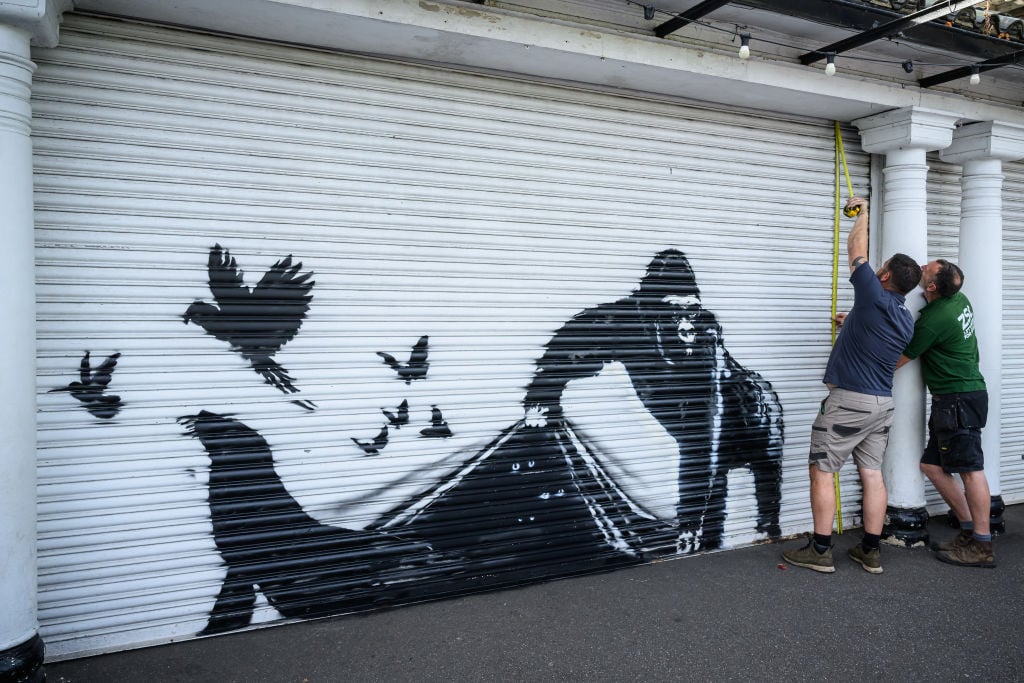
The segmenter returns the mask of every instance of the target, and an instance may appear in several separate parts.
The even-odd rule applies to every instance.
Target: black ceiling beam
[[[907,15],[903,15],[876,27],[836,42],[812,52],[805,53],[798,58],[803,65],[808,65],[825,58],[829,54],[839,54],[845,51],[866,45],[879,39],[891,36],[924,23],[919,20],[923,17],[935,13],[937,9],[941,7],[941,3],[936,3]]]
[[[918,80],[919,87],[926,88],[973,74],[974,67],[978,68],[979,73],[1014,64],[1024,64],[1024,50],[1019,50],[999,57],[986,60],[975,65],[960,67]]]
[[[904,16],[892,10],[854,0],[771,0],[734,0],[733,4],[749,7],[858,32],[868,31],[879,25]],[[1009,44],[1006,40],[957,27],[951,27],[939,22],[926,22],[915,27],[911,38],[906,39],[916,44],[958,53],[966,57],[979,60],[993,58],[1004,55]]]
[[[732,0],[704,0],[690,9],[678,14],[674,17],[658,26],[654,30],[656,36],[662,38],[698,19],[729,3]]]

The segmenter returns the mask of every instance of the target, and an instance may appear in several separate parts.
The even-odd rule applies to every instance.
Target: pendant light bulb
[[[831,76],[836,73],[835,58],[835,54],[828,54],[827,57],[827,62],[824,71],[827,76]]]
[[[980,69],[977,65],[971,66],[971,73],[969,81],[970,85],[977,85],[981,82],[980,73]]]
[[[749,58],[750,54],[749,42],[750,40],[750,35],[745,33],[740,35],[741,43],[738,54],[739,58],[744,60]]]

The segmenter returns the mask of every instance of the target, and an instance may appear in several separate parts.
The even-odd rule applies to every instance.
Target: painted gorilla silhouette
[[[679,454],[677,519],[678,523],[678,551],[684,552],[721,547],[728,470],[749,467],[754,477],[758,509],[757,530],[778,538],[783,434],[782,407],[770,384],[755,372],[744,369],[725,349],[721,327],[712,312],[703,308],[695,275],[685,254],[671,248],[656,255],[636,290],[627,297],[582,311],[559,329],[546,345],[524,400],[528,425],[556,428],[563,422],[561,397],[570,380],[597,375],[607,363],[617,361],[624,366],[641,402],[677,444]]]

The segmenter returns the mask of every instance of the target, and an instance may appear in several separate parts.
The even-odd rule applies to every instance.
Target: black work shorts
[[[941,466],[946,473],[953,473],[980,471],[984,469],[984,459],[981,441],[981,429],[986,425],[988,409],[988,395],[986,390],[933,396],[928,426],[928,441],[921,459],[921,463]]]

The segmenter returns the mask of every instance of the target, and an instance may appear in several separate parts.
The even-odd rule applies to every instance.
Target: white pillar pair
[[[1000,534],[1004,530],[999,461],[1000,457],[1000,421],[1002,378],[1001,371],[1003,322],[1002,307],[1003,280],[1002,275],[1002,162],[1024,158],[1024,126],[989,121],[964,125],[956,131],[952,145],[940,152],[940,158],[963,166],[959,250],[959,264],[965,275],[963,290],[970,300],[975,311],[975,327],[978,335],[981,371],[986,380],[989,396],[989,423],[982,433],[983,450],[986,456],[985,469],[992,495],[992,529]]]
[[[983,433],[987,476],[1001,515],[999,475],[1000,410],[1002,337],[1002,272],[1001,161],[1024,157],[1024,128],[986,121],[957,127],[957,118],[951,114],[911,107],[853,121],[860,131],[864,151],[886,154],[882,197],[872,202],[877,224],[881,225],[881,260],[901,251],[924,264],[929,260],[927,249],[927,152],[939,149],[942,160],[963,165],[959,264],[965,273],[964,290],[974,305],[982,365],[990,396],[989,421]],[[890,498],[885,533],[889,541],[910,546],[928,542],[923,478],[918,466],[925,439],[925,391],[919,363],[909,364],[898,372],[894,385],[896,414],[883,471]],[[907,294],[908,307],[916,314],[925,303],[919,289]]]

